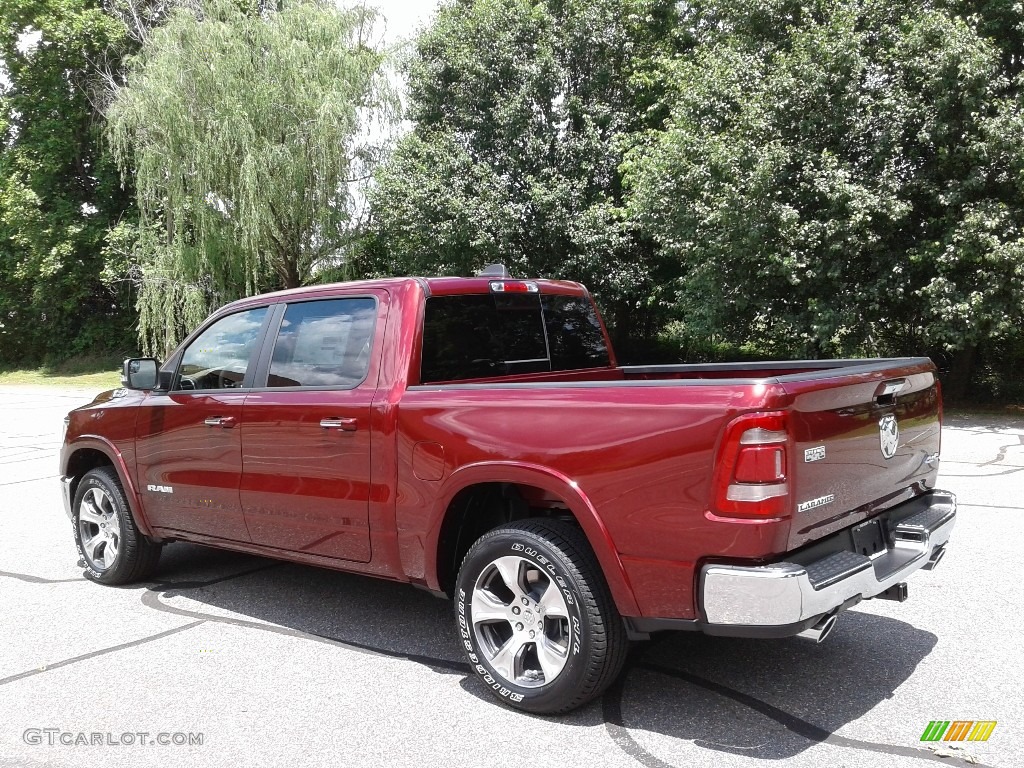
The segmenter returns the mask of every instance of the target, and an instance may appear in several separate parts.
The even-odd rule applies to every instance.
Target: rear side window
[[[359,297],[288,304],[275,344],[269,372],[268,387],[354,387],[363,381],[368,370],[373,332],[377,313],[375,299]]]
[[[579,296],[547,295],[542,297],[543,308],[552,365],[552,370],[569,370],[596,367],[606,367],[611,364],[601,325],[589,299]]]
[[[518,293],[430,297],[426,303],[421,371],[421,382],[425,383],[608,366],[610,361],[600,324],[589,301],[583,297]]]

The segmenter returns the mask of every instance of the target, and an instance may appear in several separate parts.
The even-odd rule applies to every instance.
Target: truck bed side
[[[398,485],[396,519],[403,565],[409,575],[435,588],[444,587],[443,565],[433,561],[441,525],[454,499],[486,478],[515,487],[528,505],[538,507],[565,506],[603,539],[594,543],[611,582],[619,570],[622,584],[612,586],[621,611],[628,615],[633,597],[641,616],[695,618],[696,575],[703,559],[766,561],[919,492],[935,478],[931,469],[914,477],[909,464],[938,449],[930,437],[937,425],[936,387],[929,360],[892,360],[777,363],[768,365],[680,366],[621,370],[633,380],[567,381],[510,380],[410,387],[401,398],[398,416]],[[789,473],[795,479],[790,514],[765,520],[724,519],[711,513],[712,475],[725,425],[742,413],[785,410],[794,421]],[[913,397],[901,400],[897,412],[914,425],[909,436],[921,442],[900,455],[901,469],[879,470],[878,461],[867,457],[878,445],[876,410],[889,407],[874,400],[875,389],[894,378],[909,381]],[[807,494],[818,494],[830,478],[844,500],[828,508],[796,514],[796,506]],[[803,448],[825,440],[833,447],[827,462],[808,471],[803,465]],[[766,378],[749,378],[754,371],[777,374]]]

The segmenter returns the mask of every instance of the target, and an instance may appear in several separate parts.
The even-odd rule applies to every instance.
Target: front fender
[[[564,502],[582,529],[599,562],[619,612],[623,615],[639,615],[639,610],[627,576],[609,533],[597,511],[575,481],[558,472],[544,466],[518,462],[483,462],[460,467],[447,478],[440,489],[433,516],[434,524],[428,532],[425,544],[425,571],[429,588],[440,590],[437,559],[440,535],[448,509],[458,493],[471,486],[488,483],[509,483],[534,486],[556,496]]]
[[[88,434],[79,436],[70,444],[63,446],[61,461],[61,475],[67,476],[75,454],[80,451],[88,449],[97,451],[106,456],[117,473],[137,526],[145,536],[154,537],[152,529],[144,513],[139,493],[120,451],[109,439],[99,435]]]

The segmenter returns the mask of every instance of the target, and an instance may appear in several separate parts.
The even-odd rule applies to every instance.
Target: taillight
[[[713,482],[713,512],[720,516],[748,518],[773,518],[788,515],[790,488],[787,475],[787,453],[789,442],[786,414],[782,411],[742,415],[728,424],[718,455]]]

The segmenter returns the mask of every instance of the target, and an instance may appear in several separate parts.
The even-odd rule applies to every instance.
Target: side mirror
[[[140,390],[150,390],[156,388],[158,380],[159,364],[155,358],[132,358],[124,361],[121,379],[122,386],[127,389]]]

